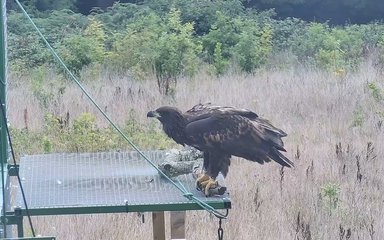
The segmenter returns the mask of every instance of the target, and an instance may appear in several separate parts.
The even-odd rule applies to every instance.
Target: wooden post
[[[174,240],[185,240],[185,220],[186,212],[184,211],[176,211],[170,213],[170,217],[171,233],[171,239]]]
[[[165,227],[164,212],[154,212],[152,213],[153,231],[153,239],[156,240],[165,240]]]

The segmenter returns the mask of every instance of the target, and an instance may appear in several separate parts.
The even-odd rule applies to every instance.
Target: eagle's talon
[[[214,179],[210,177],[207,181],[203,182],[202,185],[204,188],[204,192],[206,197],[210,196],[211,195],[211,191],[209,190],[214,189],[217,187],[218,187],[218,183],[217,180]]]
[[[201,191],[205,186],[207,184],[204,184],[205,182],[209,180],[210,177],[204,173],[200,173],[202,174],[198,174],[198,176],[196,180],[196,188]]]

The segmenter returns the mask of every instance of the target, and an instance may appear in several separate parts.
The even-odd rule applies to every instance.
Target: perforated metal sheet
[[[105,153],[88,153],[72,154],[68,153],[56,154],[35,155],[22,157],[20,163],[20,174],[26,194],[28,206],[32,215],[67,214],[101,212],[157,211],[166,210],[184,210],[201,208],[183,196],[179,190],[165,179],[136,152],[109,152]],[[207,198],[195,189],[194,180],[190,174],[177,177],[185,187],[196,196],[200,196],[202,200],[217,208],[230,208],[230,203],[227,195]],[[149,158],[155,162],[161,161],[166,153],[160,151],[144,152]],[[18,199],[18,205],[24,207],[20,193]],[[62,209],[57,211],[53,209]]]

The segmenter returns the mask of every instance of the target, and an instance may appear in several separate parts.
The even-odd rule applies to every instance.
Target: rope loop
[[[187,198],[189,200],[193,200],[193,193],[189,192],[187,192],[182,195]]]

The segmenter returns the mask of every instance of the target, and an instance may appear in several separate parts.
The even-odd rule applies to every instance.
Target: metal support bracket
[[[19,173],[19,166],[18,164],[14,165],[12,164],[11,166],[11,164],[7,166],[8,170],[8,175],[11,176],[17,176]]]
[[[15,208],[13,212],[7,212],[6,215],[1,217],[1,223],[5,223],[7,225],[17,225],[17,229],[18,237],[22,237],[24,236],[23,225],[23,217],[21,208]]]

